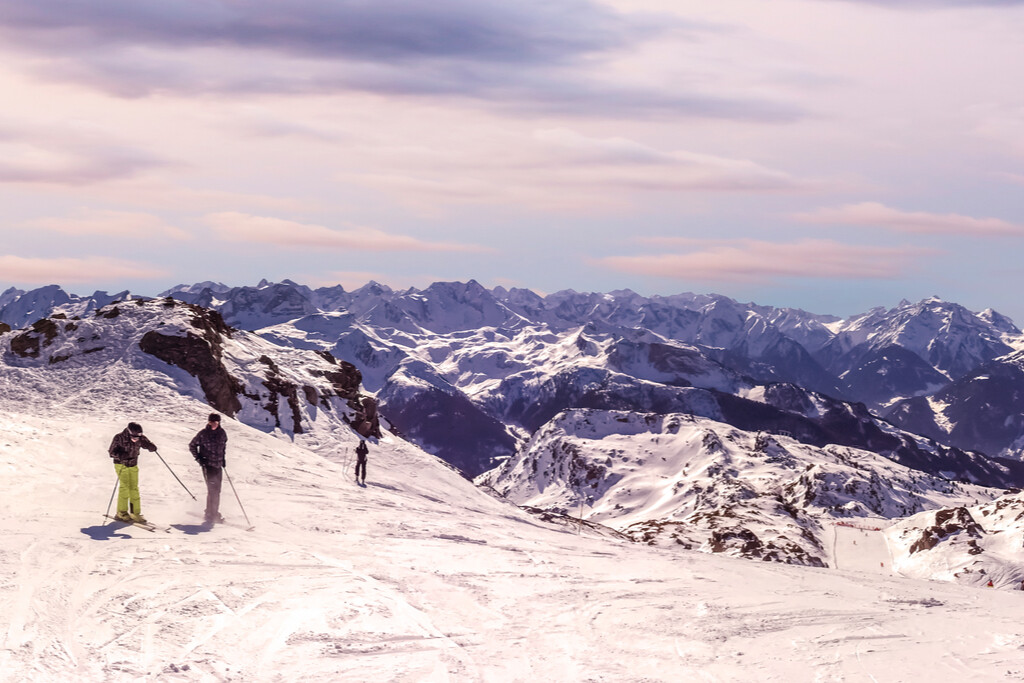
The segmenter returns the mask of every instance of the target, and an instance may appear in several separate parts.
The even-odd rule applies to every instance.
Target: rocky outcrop
[[[11,341],[11,351],[15,354],[24,358],[38,358],[42,349],[50,345],[59,333],[59,329],[53,319],[43,318],[32,324],[28,330],[14,337]]]
[[[969,536],[976,538],[980,537],[984,532],[964,506],[939,510],[935,514],[935,524],[921,530],[919,538],[909,546],[910,554],[933,548],[944,539],[955,534],[964,533]],[[970,544],[972,550],[978,548],[977,552],[981,552],[977,545],[976,541]]]
[[[238,396],[244,390],[242,384],[228,373],[220,359],[220,348],[203,337],[190,333],[183,336],[166,335],[151,330],[143,335],[139,345],[141,350],[167,363],[181,368],[198,379],[209,404],[220,412],[232,417],[240,410],[241,406]]]
[[[348,419],[352,427],[363,437],[381,437],[379,412],[376,400],[360,393],[362,374],[355,365],[346,361],[339,361],[329,351],[323,350],[316,353],[337,368],[331,370],[311,369],[310,374],[316,377],[326,379],[331,385],[337,396],[346,399],[348,407],[354,412]],[[313,396],[316,390],[311,387],[304,387],[304,391],[311,404],[314,403]],[[322,396],[321,400],[325,407],[329,407]]]
[[[358,399],[362,380],[362,375],[356,366],[346,361],[339,361],[328,351],[316,351],[317,355],[336,366],[337,370],[327,370],[313,369],[309,372],[316,377],[322,377],[328,380],[339,396],[351,401]]]
[[[354,402],[357,406],[356,413],[352,420],[352,426],[358,433],[365,437],[381,437],[378,409],[376,401],[370,397],[363,397],[362,399]]]
[[[279,368],[274,361],[264,354],[258,361],[268,366],[267,374],[262,384],[270,392],[268,402],[262,407],[274,416],[278,428],[282,427],[281,420],[279,398],[284,398],[290,409],[292,426],[291,431],[296,434],[303,433],[298,393],[299,386],[283,378]],[[315,400],[310,403],[316,404]]]
[[[141,350],[167,363],[181,368],[198,379],[209,404],[218,411],[233,417],[242,408],[238,397],[244,390],[242,383],[228,372],[221,360],[224,337],[231,337],[232,331],[218,312],[189,304],[181,304],[169,298],[163,301],[164,307],[171,308],[180,305],[187,307],[191,314],[190,324],[199,334],[188,332],[183,336],[167,335],[152,330],[144,334],[139,345]],[[96,314],[110,319],[118,309],[115,305],[111,310],[99,309]]]

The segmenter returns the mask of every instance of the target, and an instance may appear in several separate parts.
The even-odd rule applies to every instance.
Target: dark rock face
[[[47,318],[43,318],[32,324],[29,330],[14,337],[11,341],[11,348],[12,352],[24,358],[38,358],[42,348],[50,345],[60,332],[54,320]]]
[[[232,331],[218,312],[189,304],[184,304],[192,314],[191,324],[200,334],[187,333],[185,337],[164,335],[154,331],[147,332],[140,341],[141,350],[169,364],[180,367],[198,379],[209,404],[220,412],[230,416],[236,415],[242,406],[237,396],[242,393],[244,388],[241,382],[229,374],[221,361],[221,351],[224,337],[231,337]],[[115,317],[101,308],[96,314],[109,318]],[[171,307],[178,304],[172,301],[164,301],[164,307]],[[111,312],[117,310],[116,305]]]
[[[981,552],[975,539],[980,538],[984,533],[982,528],[973,518],[968,510],[964,506],[936,511],[935,525],[923,529],[920,536],[909,548],[910,554],[930,549],[949,536],[963,532],[968,536],[973,537],[969,543],[971,548],[971,554],[977,554]]]
[[[220,347],[204,338],[191,333],[183,337],[164,335],[154,331],[148,331],[139,342],[141,350],[167,363],[181,368],[198,379],[209,404],[221,413],[232,417],[240,410],[241,406],[238,396],[244,390],[242,384],[229,374],[220,360]]]
[[[770,541],[765,543],[758,536],[748,529],[743,527],[732,528],[712,531],[710,545],[712,552],[719,553],[733,551],[748,559],[759,559],[763,561],[786,562],[792,564],[801,564],[807,566],[825,567],[826,563],[820,558],[808,553],[795,544],[790,543],[780,546]]]
[[[268,403],[262,407],[275,417],[275,427],[282,428],[279,406],[279,397],[284,398],[291,411],[292,431],[296,434],[303,433],[301,422],[301,413],[299,407],[298,386],[282,377],[279,368],[274,361],[264,354],[259,360],[262,364],[269,366],[263,383],[270,393]]]
[[[316,351],[320,357],[338,368],[325,371],[317,369],[309,370],[313,376],[328,379],[337,396],[347,399],[348,407],[354,411],[350,422],[353,428],[363,437],[381,437],[380,424],[377,402],[373,398],[359,394],[363,376],[356,366],[346,361],[339,361],[328,350]],[[306,395],[313,404],[313,399],[309,398],[316,391],[310,387],[306,387]],[[322,405],[329,410],[329,404],[322,400]]]
[[[360,399],[362,400],[354,400],[349,402],[350,407],[355,408],[356,412],[352,420],[353,428],[361,435],[368,438],[372,436],[379,438],[381,437],[378,409],[376,401],[372,398],[367,396]]]
[[[221,345],[223,337],[231,338],[234,330],[225,321],[218,311],[193,305],[186,305],[192,314],[191,325],[202,332],[202,336],[213,344]]]
[[[800,387],[790,383],[774,383],[766,386],[764,392],[764,402],[781,410],[808,416],[814,409],[814,406],[807,392]]]
[[[311,370],[312,376],[323,377],[328,380],[336,391],[338,396],[351,400],[358,399],[362,376],[359,370],[352,364],[345,361],[337,361],[327,351],[320,355],[330,356],[329,361],[337,365],[338,369],[329,371]]]
[[[11,331],[11,326],[6,323],[0,322],[0,334],[4,334]]]

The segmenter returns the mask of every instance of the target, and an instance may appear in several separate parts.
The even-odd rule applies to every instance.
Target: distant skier
[[[147,523],[141,512],[141,505],[138,484],[138,463],[141,447],[151,451],[157,451],[157,446],[144,436],[142,426],[131,421],[124,430],[113,437],[108,453],[113,460],[114,468],[119,480],[119,487],[117,511],[115,517],[118,521]]]
[[[357,457],[355,469],[355,474],[356,482],[365,486],[367,462],[368,448],[365,440],[360,440],[360,444],[356,448],[356,455]]]
[[[219,512],[220,495],[223,477],[223,469],[226,465],[225,455],[226,451],[227,435],[220,425],[221,416],[216,413],[210,413],[206,427],[198,432],[189,444],[189,450],[202,469],[207,488],[207,500],[204,518],[208,524],[225,522],[224,518]]]

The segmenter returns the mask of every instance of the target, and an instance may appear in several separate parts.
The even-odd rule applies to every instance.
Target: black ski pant
[[[222,482],[223,478],[223,469],[219,467],[206,466],[202,466],[204,478],[207,486],[207,500],[205,514],[205,518],[209,520],[217,518],[219,514],[219,508]]]
[[[366,476],[367,459],[364,457],[360,457],[362,458],[357,458],[355,469],[355,477],[358,482],[360,479],[360,475],[361,473],[361,481],[365,482]]]

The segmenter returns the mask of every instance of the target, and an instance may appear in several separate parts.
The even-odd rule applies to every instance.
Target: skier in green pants
[[[147,523],[142,515],[138,485],[138,460],[141,448],[156,452],[157,446],[144,436],[142,428],[138,423],[130,422],[126,429],[114,436],[108,451],[113,460],[119,483],[118,504],[115,519],[126,522],[136,522]]]

